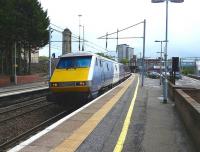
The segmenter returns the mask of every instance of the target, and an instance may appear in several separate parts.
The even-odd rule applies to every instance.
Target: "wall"
[[[10,76],[0,76],[0,87],[6,86],[10,85],[11,81],[10,83]]]
[[[17,76],[17,84],[31,83],[34,82],[41,81],[41,79],[38,74],[33,74],[35,75],[29,75],[21,76]]]
[[[188,95],[187,92],[191,92],[191,90],[188,90],[176,89],[174,97],[175,99],[175,104],[178,111],[186,127],[186,128],[190,134],[193,140],[195,145],[196,145],[196,149],[200,152],[200,104]]]
[[[173,101],[174,101],[175,93],[176,89],[186,89],[191,90],[195,88],[191,87],[187,87],[179,86],[175,85],[169,81],[168,82],[168,95],[172,100]]]

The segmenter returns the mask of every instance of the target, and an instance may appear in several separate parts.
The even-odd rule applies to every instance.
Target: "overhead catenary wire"
[[[122,37],[114,38],[116,37],[113,37],[109,38],[106,39],[127,39],[140,38],[144,38],[142,37]]]
[[[102,52],[105,52],[105,50],[104,49],[100,49],[94,46],[88,44],[88,43],[84,44],[89,47],[94,49],[95,51],[100,52],[98,51]],[[108,50],[107,53],[109,52]],[[102,50],[103,50],[104,51],[102,51]]]
[[[95,45],[99,47],[101,47],[96,44],[90,41],[86,40],[84,40],[84,41]],[[64,30],[64,28],[62,28],[52,23],[51,22],[52,25],[62,30]],[[72,33],[73,34],[71,34],[73,38],[78,39],[80,38],[76,35]],[[58,32],[62,33],[62,31],[60,31],[54,28],[51,28],[54,30]],[[83,40],[82,38],[81,40]],[[67,32],[67,34],[68,34],[68,33]]]
[[[63,28],[62,28],[52,23],[49,23],[54,26],[55,26],[55,27],[60,29],[63,30],[65,29]]]
[[[103,52],[110,52],[110,51],[98,45],[91,41],[84,39],[80,38],[80,39],[83,43],[84,40],[86,46],[87,46],[96,50],[101,50],[101,53],[103,49]],[[64,29],[65,28],[62,28],[59,26],[52,23],[50,24],[52,25],[51,28],[52,30],[57,32],[59,33],[63,33]],[[79,36],[75,35],[76,34],[71,33],[72,40],[69,42],[79,42],[78,39],[79,41]],[[51,42],[59,43],[59,42],[63,43],[61,42],[68,42],[66,41],[52,40]],[[68,35],[69,35],[69,33],[65,33]]]
[[[117,30],[117,32],[110,33],[103,36],[96,38],[99,39],[106,39],[103,37],[109,36],[115,34],[116,34],[123,31],[138,25],[144,23],[144,21],[142,21],[140,22],[135,24],[120,30]]]

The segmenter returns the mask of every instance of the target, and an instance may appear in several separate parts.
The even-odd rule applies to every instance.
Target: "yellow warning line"
[[[137,85],[135,90],[134,95],[132,100],[127,114],[124,122],[122,130],[119,137],[116,145],[114,149],[114,152],[121,152],[123,148],[124,142],[125,141],[128,130],[128,129],[130,122],[133,111],[134,106],[138,90],[139,82],[139,76],[138,79]]]
[[[134,79],[134,76],[132,79],[128,79],[123,85],[124,87],[111,99],[100,109],[94,114],[78,129],[72,133],[72,135],[66,139],[54,149],[50,151],[53,152],[72,152],[76,150],[80,145],[87,137],[96,127],[98,124],[112,108],[119,100],[120,98],[128,88],[130,86]]]

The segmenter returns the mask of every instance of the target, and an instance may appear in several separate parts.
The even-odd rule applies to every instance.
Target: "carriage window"
[[[90,67],[91,60],[91,56],[82,56],[78,57],[66,57],[60,58],[59,63],[58,61],[57,68],[59,69],[74,68],[79,68]]]
[[[102,60],[100,60],[100,65],[102,68],[103,65]]]
[[[109,72],[109,67],[107,62],[107,69]]]
[[[98,59],[96,57],[96,66],[98,66]]]

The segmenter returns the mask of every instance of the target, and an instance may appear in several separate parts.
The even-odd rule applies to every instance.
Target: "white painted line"
[[[46,128],[40,132],[23,142],[9,150],[8,152],[17,152],[23,148],[27,146],[39,138],[47,133],[52,130],[59,125],[73,116],[79,112],[83,110],[92,104],[96,102],[96,101],[104,96],[109,93],[116,88],[120,86],[128,80],[132,78],[132,76],[130,76],[127,80],[117,86],[116,86],[107,92],[103,94],[89,103],[78,109],[72,113],[61,119],[56,122],[50,126]]]
[[[123,125],[121,132],[118,138],[117,142],[113,151],[114,152],[121,152],[123,148],[124,144],[128,131],[131,120],[131,118],[133,114],[134,107],[137,95],[139,86],[139,76],[138,79],[137,83],[132,100],[130,106],[129,106],[127,114],[125,119]]]

